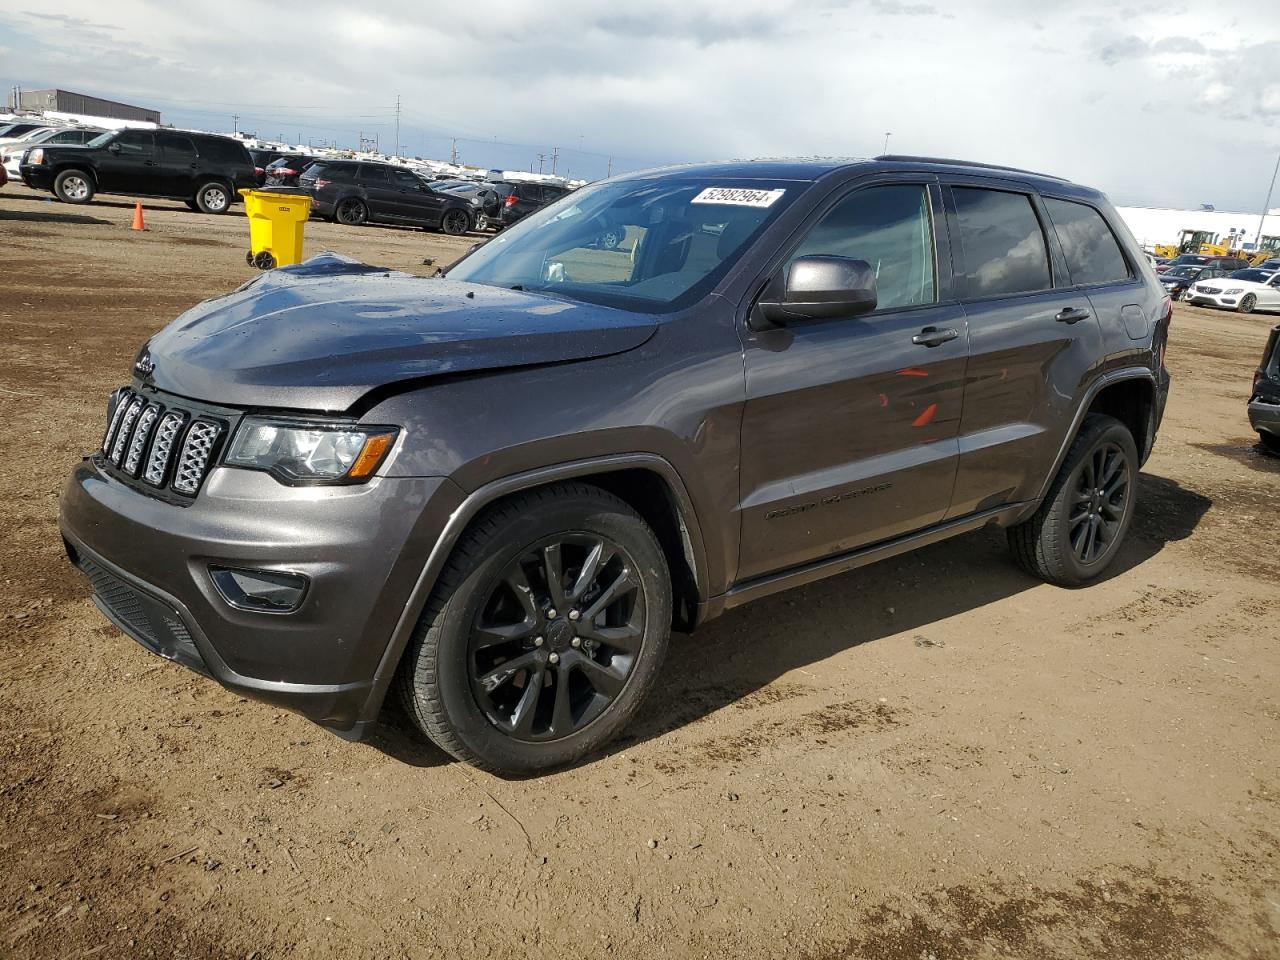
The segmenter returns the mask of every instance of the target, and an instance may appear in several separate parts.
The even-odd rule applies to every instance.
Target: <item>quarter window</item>
[[[1084,204],[1045,197],[1044,202],[1063,250],[1067,266],[1073,282],[1077,284],[1094,284],[1121,281],[1129,278],[1131,273],[1114,235],[1098,211]]]
[[[965,264],[966,295],[972,299],[1046,290],[1052,286],[1045,238],[1029,197],[1023,194],[957,186],[952,191],[956,207]]]
[[[868,261],[876,275],[878,295],[877,311],[933,303],[936,298],[933,234],[928,191],[924,185],[887,185],[857,191],[843,200],[816,224],[794,253],[786,268],[798,257],[812,255],[839,256]]]

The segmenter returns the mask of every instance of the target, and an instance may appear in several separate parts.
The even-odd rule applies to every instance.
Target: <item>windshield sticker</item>
[[[723,187],[711,187],[705,189],[689,202],[694,203],[730,205],[767,208],[784,195],[785,189],[766,190]]]

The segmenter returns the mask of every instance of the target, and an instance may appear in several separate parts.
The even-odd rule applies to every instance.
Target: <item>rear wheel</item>
[[[398,676],[399,691],[411,716],[433,741],[457,758],[494,772],[526,774],[570,763],[605,744],[628,723],[652,685],[666,651],[671,619],[671,587],[665,557],[652,531],[626,503],[597,487],[567,482],[517,495],[483,513],[459,541],[423,614]]]
[[[1255,295],[1250,293],[1245,295],[1238,304],[1237,309],[1238,313],[1246,314],[1251,313],[1255,309],[1257,300]]]
[[[466,211],[454,208],[445,212],[441,221],[441,230],[448,235],[456,236],[465,234],[470,227],[470,218]]]
[[[232,194],[230,188],[224,183],[212,181],[200,185],[196,190],[195,203],[200,212],[217,215],[225,213],[230,209]]]
[[[1031,518],[1009,529],[1006,536],[1015,559],[1026,571],[1044,580],[1063,586],[1081,586],[1099,577],[1113,561],[1130,525],[1136,500],[1139,459],[1133,436],[1125,425],[1109,416],[1088,415],[1042,505]]]
[[[1259,441],[1264,450],[1274,455],[1280,456],[1280,436],[1267,433],[1259,432]]]
[[[92,180],[88,174],[79,170],[64,170],[57,175],[54,182],[54,193],[63,202],[75,204],[86,204],[92,200],[94,193],[94,188]]]
[[[335,210],[335,221],[347,225],[355,226],[364,224],[368,218],[368,209],[364,202],[358,198],[350,197],[339,202]]]

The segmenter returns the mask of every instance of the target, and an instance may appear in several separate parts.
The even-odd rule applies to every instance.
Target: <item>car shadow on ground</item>
[[[657,685],[629,727],[604,752],[609,755],[691,724],[756,692],[792,670],[807,669],[853,647],[904,633],[936,642],[942,639],[932,627],[950,618],[1034,588],[1041,582],[1017,569],[1009,557],[1003,530],[991,528],[947,540],[920,550],[760,600],[730,612],[691,635],[674,634]],[[1189,537],[1213,502],[1207,497],[1160,476],[1141,474],[1138,504],[1128,538],[1107,577],[1114,577],[1143,564],[1170,543]],[[434,766],[451,760],[418,733],[397,704],[389,704],[368,745],[413,766]]]
[[[27,210],[11,210],[0,208],[0,221],[51,222],[77,224],[100,225],[110,225],[109,221],[94,217],[69,213],[47,212],[39,212]]]

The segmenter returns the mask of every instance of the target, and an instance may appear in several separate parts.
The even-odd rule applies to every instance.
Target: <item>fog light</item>
[[[210,574],[215,586],[224,600],[235,608],[257,612],[288,613],[297,609],[304,598],[309,581],[302,575],[274,571],[210,566]]]

